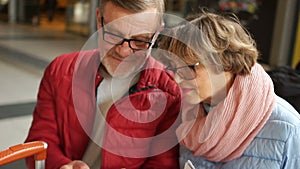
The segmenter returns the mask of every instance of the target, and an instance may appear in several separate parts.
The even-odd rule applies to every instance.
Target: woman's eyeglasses
[[[188,65],[179,67],[175,67],[169,66],[165,68],[166,72],[168,70],[174,72],[174,74],[176,74],[181,78],[185,80],[192,80],[196,78],[197,76],[196,70],[195,68],[201,63],[199,62],[195,63],[197,64],[192,65]]]
[[[125,42],[128,42],[129,46],[131,49],[136,51],[138,50],[142,50],[149,49],[149,48],[152,44],[153,36],[154,38],[155,32],[150,39],[150,41],[141,40],[135,39],[127,39],[123,37],[110,32],[108,32],[104,29],[104,25],[103,21],[104,19],[105,18],[101,17],[101,22],[102,30],[103,40],[108,43],[114,45],[121,45]]]

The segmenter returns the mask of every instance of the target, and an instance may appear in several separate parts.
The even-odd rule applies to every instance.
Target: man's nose
[[[116,46],[116,50],[115,48],[116,51],[120,56],[125,58],[126,57],[132,54],[133,52],[134,51],[130,48],[129,43],[128,41],[124,41],[122,45],[120,45]]]

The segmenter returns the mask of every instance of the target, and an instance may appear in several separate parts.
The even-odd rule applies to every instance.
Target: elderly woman
[[[181,88],[183,97],[182,112],[182,122],[176,132],[181,145],[180,154],[181,169],[189,161],[197,168],[247,169],[252,168],[290,169],[299,168],[300,164],[300,116],[291,105],[281,98],[275,95],[272,81],[261,66],[256,63],[259,54],[254,41],[246,30],[234,15],[222,15],[202,10],[200,14],[187,18],[188,22],[179,25],[169,30],[162,39],[159,46],[162,52],[167,53],[170,63],[166,70],[174,74],[174,78]]]

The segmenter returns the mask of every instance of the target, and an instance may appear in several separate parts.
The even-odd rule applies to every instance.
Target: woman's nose
[[[183,80],[179,75],[175,73],[174,78],[174,79],[179,85]]]

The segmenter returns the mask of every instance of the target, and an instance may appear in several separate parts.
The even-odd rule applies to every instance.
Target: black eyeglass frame
[[[171,71],[175,74],[179,75],[182,79],[187,80],[192,80],[196,78],[197,77],[197,73],[195,68],[199,65],[200,65],[200,62],[198,62],[193,65],[189,65],[177,67],[167,66],[165,69],[165,71]],[[188,68],[192,70],[190,74],[192,76],[184,76],[184,74],[179,72],[180,69],[185,69]]]
[[[101,19],[102,33],[102,37],[104,41],[110,44],[115,45],[121,45],[125,42],[127,42],[128,43],[130,48],[135,51],[142,50],[146,50],[150,48],[150,47],[153,43],[153,39],[157,32],[155,32],[152,36],[150,41],[139,40],[135,39],[128,39],[116,34],[109,32],[104,29],[104,21],[103,23],[104,18],[102,15]],[[113,43],[109,41],[106,40],[104,35],[107,34],[120,38],[120,39],[124,39],[119,42],[120,43]],[[133,48],[131,44],[133,42],[142,42],[148,44],[147,48]]]

